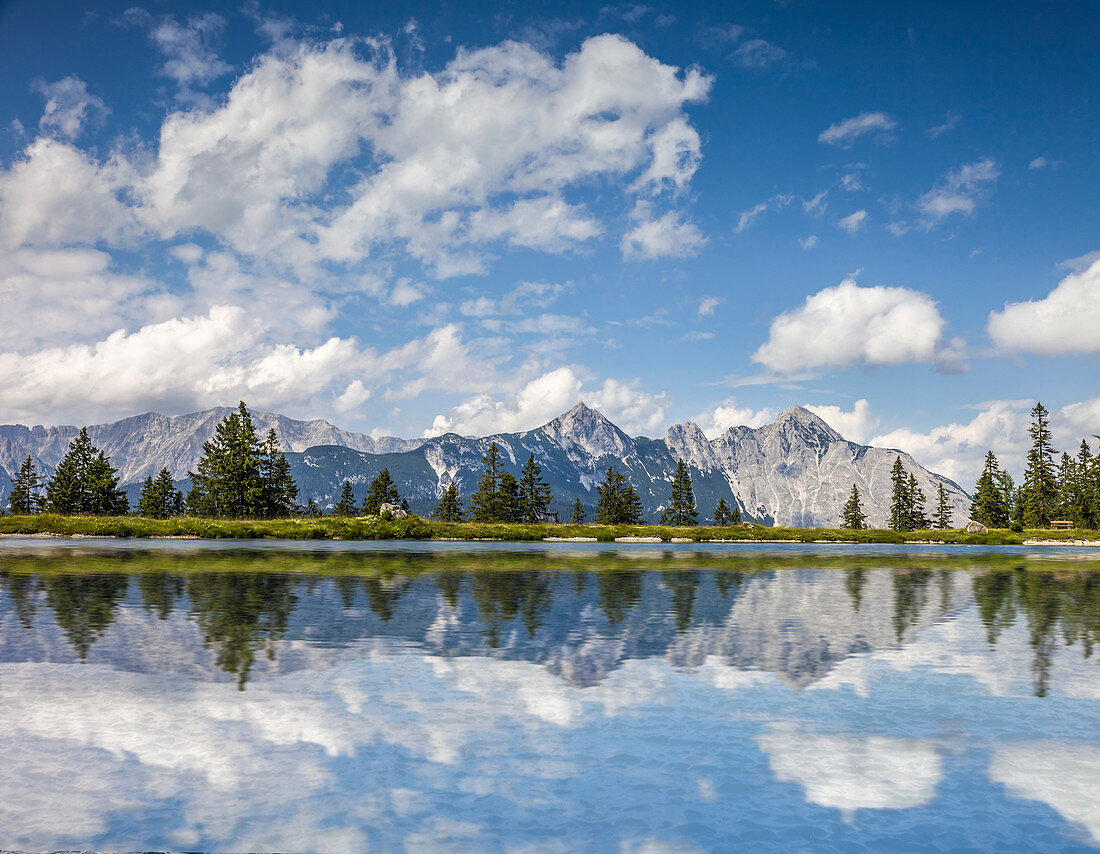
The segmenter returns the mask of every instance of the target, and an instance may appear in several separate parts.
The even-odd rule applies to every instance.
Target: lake
[[[0,850],[652,852],[675,851],[1095,851],[1100,842],[1100,550],[764,545],[677,546],[572,544],[142,542],[3,538],[0,552]]]

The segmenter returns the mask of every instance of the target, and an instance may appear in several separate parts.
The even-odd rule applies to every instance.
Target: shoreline
[[[985,534],[969,534],[962,530],[935,530],[903,532],[881,529],[770,528],[752,524],[724,527],[702,526],[679,528],[659,525],[619,526],[598,525],[440,522],[414,516],[401,520],[365,517],[265,520],[220,520],[185,517],[160,520],[131,517],[69,517],[44,515],[25,517],[0,516],[0,537],[201,540],[265,539],[270,540],[353,540],[588,543],[642,543],[668,545],[707,543],[751,544],[762,543],[827,545],[856,544],[936,545],[955,546],[996,545],[1045,547],[1100,547],[1100,531],[992,530]]]

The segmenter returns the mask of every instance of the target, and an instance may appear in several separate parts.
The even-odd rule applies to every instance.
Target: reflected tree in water
[[[168,618],[183,595],[185,590],[185,582],[183,577],[166,573],[146,573],[136,577],[136,585],[141,595],[144,608],[148,611],[156,614],[159,619],[164,620]]]
[[[38,581],[36,577],[19,573],[13,573],[0,571],[0,590],[4,591],[13,603],[16,615],[21,625],[28,630],[32,629],[36,607],[35,599],[38,589]]]
[[[269,660],[274,661],[276,642],[284,636],[292,612],[297,601],[295,590],[298,580],[285,576],[253,574],[205,573],[192,576],[187,581],[187,593],[190,600],[193,616],[203,636],[205,647],[215,649],[217,666],[227,673],[237,675],[239,689],[244,690],[258,649],[264,649]]]
[[[552,601],[551,581],[557,575],[541,572],[479,572],[472,575],[472,594],[487,628],[483,633],[490,648],[495,649],[500,647],[502,627],[522,613],[529,638],[533,637],[541,623],[542,615],[550,608]]]
[[[641,598],[643,589],[643,573],[633,570],[600,571],[595,575],[600,607],[611,626],[615,626],[624,620]]]
[[[129,585],[129,578],[124,575],[60,575],[47,577],[43,581],[47,603],[54,615],[55,620],[83,662],[91,648],[114,621],[119,603],[126,595]]]
[[[903,642],[906,631],[915,624],[927,601],[927,588],[933,573],[926,569],[907,569],[893,572],[894,598],[894,614],[893,619],[896,641]]]
[[[393,617],[397,606],[409,582],[403,577],[381,578],[374,576],[363,579],[362,585],[366,593],[370,609],[384,622],[389,622]]]
[[[672,609],[676,620],[677,632],[682,635],[690,628],[692,622],[694,602],[699,581],[699,575],[698,571],[678,570],[665,571],[662,580],[671,593]]]
[[[862,604],[863,590],[866,584],[867,578],[867,571],[859,568],[845,570],[845,588],[851,600],[853,611],[858,613]]]

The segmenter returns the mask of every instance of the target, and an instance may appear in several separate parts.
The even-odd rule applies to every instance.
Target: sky
[[[244,399],[250,406],[381,435],[483,434],[536,428],[583,399],[630,433],[660,437],[670,424],[694,419],[712,437],[737,424],[762,425],[792,403],[809,406],[849,439],[908,450],[923,464],[970,487],[988,448],[1019,474],[1027,444],[1028,409],[1039,399],[1051,410],[1056,448],[1071,451],[1100,428],[1100,240],[1097,227],[1100,6],[1081,3],[969,3],[519,4],[94,3],[0,2],[0,419],[0,423],[98,423],[152,410],[176,415]]]

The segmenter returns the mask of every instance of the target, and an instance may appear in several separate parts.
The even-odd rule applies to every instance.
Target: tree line
[[[1064,451],[1057,463],[1049,421],[1049,411],[1038,401],[1032,411],[1029,432],[1031,445],[1022,482],[1018,486],[1000,464],[992,450],[987,451],[983,468],[975,486],[969,515],[971,519],[989,528],[1010,528],[1015,531],[1046,528],[1055,520],[1069,521],[1074,528],[1093,529],[1100,527],[1100,454],[1094,454],[1087,440],[1082,439],[1075,457]],[[938,484],[935,507],[930,516],[926,509],[926,499],[913,474],[906,472],[899,455],[891,470],[891,495],[889,528],[899,531],[952,528],[952,509],[944,484]],[[844,528],[861,529],[867,526],[858,485],[854,484],[842,511],[841,524]]]

